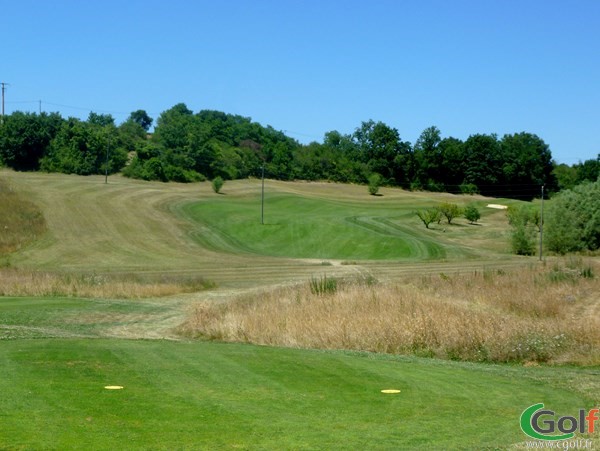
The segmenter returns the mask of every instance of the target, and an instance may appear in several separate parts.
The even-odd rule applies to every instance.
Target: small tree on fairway
[[[480,219],[480,213],[478,209],[473,205],[468,205],[464,210],[463,214],[465,218],[466,219],[472,224],[476,222]]]
[[[416,214],[423,223],[427,229],[429,229],[429,225],[434,222],[439,222],[441,215],[439,209],[435,208],[430,208],[425,210],[419,210],[415,212]]]
[[[447,220],[448,224],[451,224],[452,220],[456,217],[460,216],[461,212],[461,208],[457,205],[452,203],[442,203],[438,208],[440,212]]]
[[[213,191],[216,193],[220,193],[220,191],[224,183],[223,179],[219,176],[217,176],[217,177],[213,179],[212,184]]]
[[[378,193],[379,189],[383,182],[383,178],[380,174],[376,173],[373,173],[368,179],[368,190],[371,195],[375,195]]]

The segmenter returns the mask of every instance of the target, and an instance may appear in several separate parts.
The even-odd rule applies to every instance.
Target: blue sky
[[[161,112],[182,101],[192,110],[213,109],[244,116],[287,133],[301,142],[321,141],[325,132],[335,130],[349,134],[365,120],[382,121],[399,130],[402,139],[414,142],[425,128],[435,124],[444,135],[465,139],[472,134],[534,132],[550,146],[555,161],[570,164],[596,157],[600,151],[600,1],[457,0],[335,1],[329,0],[171,1],[41,1],[1,1],[2,50],[0,54],[0,80],[8,83],[5,100],[6,113],[16,110],[38,111],[40,99],[43,111],[59,111],[62,115],[86,118],[90,111],[111,113],[120,124],[132,110],[145,109],[155,120]]]

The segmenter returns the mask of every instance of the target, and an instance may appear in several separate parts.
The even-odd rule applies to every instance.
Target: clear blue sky
[[[444,135],[465,139],[471,134],[531,132],[546,140],[556,161],[570,164],[596,157],[600,150],[600,0],[497,0],[423,0],[357,1],[353,0],[143,1],[61,1],[3,0],[0,4],[2,46],[0,53],[0,80],[10,84],[6,91],[6,111],[38,111],[40,99],[43,111],[59,111],[62,115],[86,118],[90,110],[111,113],[120,124],[132,110],[144,109],[154,118],[180,101],[193,110],[212,109],[245,116],[283,131],[304,143],[321,140],[328,130],[350,133],[365,120],[382,121],[398,129],[402,138],[413,143],[427,126],[436,125]]]

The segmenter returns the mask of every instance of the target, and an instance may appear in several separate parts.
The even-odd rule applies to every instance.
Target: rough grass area
[[[153,274],[147,275],[140,273],[99,274],[95,273],[59,273],[43,271],[35,271],[5,268],[0,270],[0,296],[60,296],[89,298],[128,299],[169,296],[175,294],[196,292],[209,288],[213,288],[215,284],[197,275],[175,274]]]
[[[592,408],[598,400],[598,376],[591,369],[535,368],[483,365],[359,353],[325,352],[200,342],[58,339],[12,340],[0,345],[0,449],[182,450],[187,449],[258,449],[262,450],[339,449],[381,450],[402,449],[506,449],[526,439],[517,423],[522,410],[538,401],[561,414],[573,415],[581,408]],[[381,394],[381,389],[399,389],[400,393],[392,395]],[[122,386],[123,390],[105,390],[110,385]]]
[[[335,290],[313,290],[314,282],[240,297],[231,303],[197,305],[187,325],[188,333],[213,339],[280,346],[327,349],[347,349],[483,362],[544,362],[600,365],[600,283],[598,266],[584,261],[569,261],[544,266],[536,265],[517,272],[492,269],[460,275],[446,274],[415,276],[400,283],[374,285],[370,283],[338,283]]]
[[[42,235],[46,230],[46,223],[43,215],[41,211],[37,206],[22,195],[14,190],[5,180],[0,179],[0,257],[15,251],[19,249]]]

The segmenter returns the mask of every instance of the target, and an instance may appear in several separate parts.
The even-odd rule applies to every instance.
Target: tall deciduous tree
[[[4,123],[0,129],[0,160],[10,167],[17,170],[37,170],[39,166],[39,161],[46,153],[51,141],[58,131],[63,121],[62,117],[57,113],[48,114],[44,113],[39,115],[33,113],[15,112],[5,117]]]
[[[154,140],[166,148],[176,151],[183,151],[188,143],[188,133],[194,120],[192,111],[188,109],[184,103],[180,103],[162,113],[157,120],[157,124],[154,135]]]
[[[147,113],[145,110],[140,109],[132,112],[129,117],[127,121],[131,121],[139,125],[144,131],[148,132],[152,124],[153,120]]]
[[[87,122],[90,124],[99,126],[103,127],[110,126],[115,126],[114,118],[109,114],[99,114],[94,112],[90,112],[88,118]]]
[[[466,159],[465,176],[465,183],[476,185],[481,193],[494,196],[498,194],[498,185],[500,178],[502,161],[500,155],[500,146],[496,135],[475,134],[469,137],[464,145],[464,154]]]
[[[413,158],[411,144],[401,140],[398,130],[390,127],[382,122],[375,123],[373,120],[369,120],[356,129],[353,138],[358,147],[360,160],[367,165],[370,172],[375,172],[381,174],[385,179],[393,180],[398,184],[408,185],[412,176],[413,164]]]
[[[103,173],[105,169],[107,150],[108,148],[108,172],[113,173],[121,170],[127,159],[127,154],[120,144],[116,127],[112,126],[102,126],[72,118],[64,122],[55,137],[52,141],[47,154],[41,161],[40,169],[49,172],[59,172],[86,175]]]
[[[414,146],[415,163],[417,168],[416,178],[424,188],[432,182],[440,183],[442,178],[442,173],[443,157],[440,146],[441,141],[441,134],[439,128],[432,126],[425,129],[418,138]]]
[[[501,183],[502,195],[506,197],[529,199],[539,195],[541,185],[546,185],[547,191],[556,190],[557,183],[553,173],[554,165],[552,161],[550,149],[546,143],[535,134],[523,132],[522,133],[504,135],[500,143],[501,147],[502,175]]]
[[[438,150],[441,157],[440,174],[440,182],[445,186],[448,191],[456,193],[460,191],[459,186],[463,183],[465,176],[465,169],[466,159],[463,141],[452,137],[448,137],[441,140],[438,146]]]

